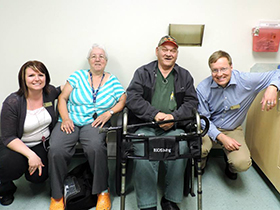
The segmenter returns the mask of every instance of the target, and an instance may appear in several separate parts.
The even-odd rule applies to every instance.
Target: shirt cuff
[[[208,131],[208,136],[215,142],[217,142],[217,137],[221,132],[217,129],[213,129]]]
[[[279,85],[275,84],[276,83],[272,83],[268,86],[273,86],[277,88],[277,91],[279,91],[279,87],[280,89]]]

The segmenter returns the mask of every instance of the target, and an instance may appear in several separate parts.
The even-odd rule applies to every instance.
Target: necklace
[[[161,80],[164,85],[168,84],[168,79],[167,79],[172,71],[171,71],[167,73],[161,72],[158,67],[157,71],[159,72],[161,79]],[[156,76],[157,78],[157,73]]]
[[[165,77],[162,81],[163,84],[167,84],[168,83],[168,79],[166,78]]]
[[[90,70],[89,72],[91,80],[92,95],[93,97],[93,104],[97,103],[96,102],[97,95],[99,91],[101,85],[104,77],[106,75],[103,73],[101,80],[97,89],[98,90],[94,90],[94,88],[92,78],[92,73]],[[96,119],[97,118],[97,114],[96,111],[93,115],[93,119]]]
[[[38,128],[34,128],[38,133],[42,142],[44,148],[47,152],[48,147],[46,144],[49,139],[49,132],[45,126],[49,126],[46,124],[49,124],[51,120],[46,114],[47,110],[42,106],[42,107],[32,110],[28,110],[29,115],[30,115],[34,116],[33,119],[35,118],[36,119],[35,122],[37,121],[37,125],[36,127]],[[34,121],[33,122],[34,124]]]
[[[46,118],[47,109],[46,111],[45,107],[42,107],[39,112],[34,115],[36,116],[39,126],[43,126],[44,123],[46,123],[47,117]],[[41,138],[43,145],[43,146],[46,152],[48,150],[49,146],[47,142],[49,140],[50,136],[47,132],[47,137],[45,137],[45,135],[43,133],[43,127],[41,128],[42,130],[40,132],[42,136]],[[42,113],[43,115],[43,119],[41,119],[42,124],[41,124],[39,119],[37,115],[38,114],[39,114]],[[46,130],[45,133],[46,135]]]
[[[105,75],[104,72],[101,79],[101,80],[97,89],[95,91],[93,84],[92,77],[92,73],[90,70],[89,72],[91,80],[92,93],[93,99],[93,103],[96,103],[97,94],[98,94],[100,87],[102,83],[103,79]]]
[[[43,98],[40,99],[40,102],[35,101],[36,103],[33,102],[32,104],[29,98],[25,99],[27,100],[29,109],[32,110],[38,109],[39,108],[43,106]]]

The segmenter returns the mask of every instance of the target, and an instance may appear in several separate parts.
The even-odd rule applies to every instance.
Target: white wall
[[[109,56],[109,60],[106,70],[116,75],[125,87],[128,85],[136,68],[155,59],[155,48],[160,38],[168,33],[168,24],[205,24],[204,38],[202,47],[179,47],[179,53],[178,64],[190,70],[195,80],[195,85],[210,74],[207,62],[209,57],[214,51],[222,49],[230,53],[233,58],[234,67],[242,71],[248,71],[253,64],[259,62],[275,63],[280,62],[280,53],[253,53],[252,48],[252,42],[251,29],[261,20],[280,20],[280,0],[274,0],[151,0],[121,0],[115,1],[111,0],[50,0],[46,1],[34,0],[0,0],[0,104],[12,92],[18,90],[17,76],[19,69],[26,61],[35,59],[43,62],[50,71],[52,84],[57,85],[64,84],[69,75],[76,70],[88,67],[86,56],[91,45],[96,42],[105,44]]]

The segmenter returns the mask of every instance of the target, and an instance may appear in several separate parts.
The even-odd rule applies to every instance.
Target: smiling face
[[[212,74],[212,77],[215,82],[219,85],[223,87],[226,87],[229,82],[231,78],[232,70],[232,65],[230,65],[228,59],[225,57],[220,57],[215,63],[211,63],[210,66]]]
[[[88,59],[90,66],[91,71],[95,73],[103,73],[106,65],[107,63],[107,59],[104,50],[99,48],[93,48]]]
[[[30,67],[27,67],[25,73],[25,80],[28,91],[41,90],[45,87],[46,83],[46,78],[45,74],[44,74],[38,70],[34,70]]]
[[[176,46],[173,44],[169,42],[167,42],[156,48],[156,55],[158,59],[158,64],[160,69],[167,70],[172,70],[172,69],[174,66],[177,59],[178,54],[178,50]]]

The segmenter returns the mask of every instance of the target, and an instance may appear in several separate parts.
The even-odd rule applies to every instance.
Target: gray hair
[[[96,43],[94,43],[88,52],[87,59],[91,58],[90,57],[90,55],[91,53],[94,48],[98,48],[103,50],[105,54],[105,58],[107,62],[108,60],[108,55],[106,51],[104,46]]]

